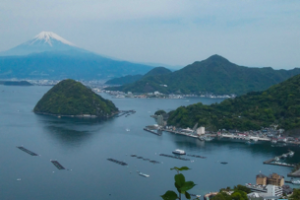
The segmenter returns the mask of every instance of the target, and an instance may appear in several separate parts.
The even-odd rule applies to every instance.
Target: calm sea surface
[[[160,137],[142,130],[144,126],[154,124],[155,120],[149,116],[159,109],[171,110],[183,105],[187,105],[198,102],[209,104],[220,101],[216,99],[197,98],[176,100],[168,99],[111,99],[120,110],[135,109],[136,113],[127,117],[121,117],[102,122],[97,120],[71,119],[35,115],[32,111],[37,102],[51,87],[24,87],[0,86],[0,200],[33,200],[37,199],[46,200],[54,200],[135,199],[151,200],[157,199],[168,190],[175,190],[173,177],[175,172],[169,169],[175,166],[187,166],[193,169],[184,173],[187,180],[192,180],[197,184],[191,192],[202,195],[210,191],[216,191],[223,187],[232,186],[248,182],[255,183],[255,176],[261,171],[265,176],[275,172],[286,177],[291,168],[277,166],[263,165],[263,161],[288,151],[288,147],[275,148],[268,145],[248,145],[241,143],[235,143],[215,141],[206,143],[192,138],[165,133]],[[188,154],[195,154],[208,157],[206,159],[192,158],[192,161],[184,161],[158,156],[159,153],[170,154],[176,148],[184,149]],[[300,161],[300,149],[294,149],[295,156],[285,161],[292,163]],[[41,156],[31,156],[15,147],[22,145]],[[57,159],[68,170],[58,170],[49,160]],[[131,157],[132,153],[162,163],[154,165],[148,161]],[[111,158],[127,162],[128,166],[122,166],[111,162],[106,159]],[[138,175],[137,170],[149,175],[149,179]],[[227,165],[220,164],[221,161],[228,161]],[[102,95],[106,98],[110,96]]]

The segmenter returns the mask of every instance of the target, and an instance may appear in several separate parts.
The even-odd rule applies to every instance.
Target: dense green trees
[[[125,92],[129,91],[137,93],[144,93],[156,91],[164,93],[174,93],[191,94],[189,93],[202,94],[210,93],[217,94],[244,94],[251,91],[262,91],[273,85],[281,82],[295,75],[300,74],[300,69],[286,70],[275,70],[269,67],[263,68],[252,68],[239,66],[230,62],[226,59],[218,55],[214,55],[205,60],[191,64],[175,72],[163,74],[161,73],[155,75],[147,76],[146,75],[140,80],[134,83],[125,85],[121,87],[114,88],[114,90],[121,90]],[[162,85],[168,85],[166,87]]]
[[[289,198],[289,200],[299,200],[300,198],[300,189],[295,189],[294,188],[293,193]]]
[[[78,115],[87,114],[94,115],[105,118],[110,117],[114,113],[118,112],[118,110],[113,103],[109,100],[104,99],[100,96],[96,94],[90,89],[85,86],[79,82],[69,79],[60,82],[47,92],[37,104],[34,109],[34,112],[41,113],[59,115]]]
[[[300,128],[300,75],[297,75],[279,84],[273,86],[262,92],[251,92],[245,95],[240,96],[233,99],[227,99],[218,104],[213,104],[209,106],[199,103],[185,107],[179,107],[174,111],[169,113],[169,117],[168,124],[183,127],[191,127],[196,123],[202,126],[205,126],[212,130],[225,129],[252,130],[256,130],[270,125],[274,123],[279,125],[279,127],[288,130]]]

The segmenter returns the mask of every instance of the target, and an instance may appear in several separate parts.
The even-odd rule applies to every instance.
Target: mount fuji
[[[0,79],[7,79],[11,78],[24,79],[46,79],[59,80],[69,78],[84,80],[92,80],[107,79],[113,77],[120,77],[126,75],[144,74],[151,70],[154,67],[146,65],[111,59],[80,48],[67,40],[52,32],[47,32],[43,31],[30,40],[6,51],[0,53]]]

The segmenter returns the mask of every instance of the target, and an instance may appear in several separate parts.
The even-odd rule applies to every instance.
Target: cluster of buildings
[[[246,188],[247,186],[252,192],[248,194],[247,195],[249,199],[250,200],[274,200],[281,199],[281,198],[285,193],[287,195],[292,193],[292,189],[287,185],[284,185],[285,181],[284,182],[284,177],[279,175],[275,173],[272,174],[268,176],[266,176],[262,174],[258,174],[256,177],[256,184],[254,185],[250,184],[246,184]]]
[[[283,195],[288,195],[292,193],[293,191],[288,185],[284,185],[285,181],[284,182],[284,177],[279,175],[275,173],[274,173],[269,176],[266,176],[262,174],[258,174],[256,177],[256,184],[251,184],[249,183],[245,186],[251,190],[251,192],[247,194],[248,199],[251,200],[277,200],[282,199]],[[212,192],[205,195],[204,196],[204,200],[210,200],[210,199],[218,194],[218,192]],[[223,190],[223,192],[228,193],[226,194],[231,195],[234,191]]]

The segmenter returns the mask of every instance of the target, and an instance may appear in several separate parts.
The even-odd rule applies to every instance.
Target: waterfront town
[[[260,144],[270,145],[273,147],[300,147],[300,138],[296,137],[291,137],[285,136],[285,129],[277,129],[276,124],[269,127],[262,128],[261,130],[253,131],[252,130],[243,132],[236,130],[227,130],[223,129],[215,132],[205,130],[205,127],[200,126],[199,128],[197,123],[193,128],[180,128],[173,126],[167,126],[166,120],[168,116],[160,114],[150,116],[156,119],[157,124],[144,127],[144,130],[159,136],[163,135],[163,132],[180,135],[193,138],[205,142],[210,142],[214,140],[245,143],[245,145]],[[256,177],[256,184],[248,183],[238,186],[242,188],[245,187],[249,189],[247,193],[247,198],[251,200],[275,200],[285,198],[289,198],[293,193],[293,189],[287,184],[300,185],[300,174],[299,164],[296,163],[292,164],[284,162],[286,157],[293,157],[295,152],[290,149],[288,152],[269,159],[263,162],[263,164],[270,165],[274,165],[291,168],[291,172],[287,176],[291,180],[285,180],[284,176],[274,173],[268,176],[260,173]],[[227,189],[222,189],[218,192],[211,192],[204,195],[204,200],[209,200],[220,194],[231,195],[236,191],[234,189],[226,188]],[[181,155],[186,155],[196,157],[200,156],[186,154],[184,150],[177,149],[177,152],[172,152]],[[227,164],[227,162],[221,162],[221,164]]]

